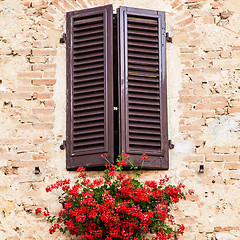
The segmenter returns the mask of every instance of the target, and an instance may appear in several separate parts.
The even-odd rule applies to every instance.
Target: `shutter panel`
[[[165,34],[165,12],[122,7],[118,11],[118,21],[119,35],[118,39],[119,57],[119,79],[120,81],[119,88],[121,88],[120,95],[120,149],[129,154],[132,160],[138,165],[142,164],[141,154],[145,153],[149,156],[149,160],[144,162],[144,168],[157,169],[168,169],[168,142],[167,109],[166,65]]]
[[[67,13],[67,103],[67,169],[75,169],[80,166],[91,167],[103,166],[106,161],[100,156],[104,153],[108,153],[108,158],[112,163],[113,159],[113,64],[113,22],[112,5],[70,12]]]

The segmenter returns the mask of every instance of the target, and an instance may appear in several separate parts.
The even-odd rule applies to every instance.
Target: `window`
[[[107,153],[109,161],[114,162],[114,155],[123,150],[131,156],[131,161],[138,165],[142,163],[140,155],[144,152],[149,156],[149,160],[144,162],[144,169],[168,169],[168,147],[167,106],[166,67],[166,52],[165,13],[160,11],[121,7],[117,10],[117,14],[113,15],[112,5],[70,12],[67,13],[67,134],[66,144],[67,170],[75,169],[80,166],[90,167],[97,167],[105,165],[105,160],[100,157],[103,153]]]

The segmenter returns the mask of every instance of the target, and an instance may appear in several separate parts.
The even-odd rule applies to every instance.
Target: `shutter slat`
[[[73,39],[73,43],[76,44],[85,42],[89,42],[90,41],[99,39],[99,40],[104,38],[104,36],[100,34],[95,34],[92,36],[88,36],[79,38],[75,38]]]
[[[83,48],[96,45],[102,44],[104,43],[103,38],[102,36],[99,40],[99,37],[98,39],[94,39],[94,41],[89,41],[82,43],[75,43],[74,49]]]
[[[73,58],[73,60],[77,61],[78,60],[88,59],[92,58],[91,59],[95,57],[103,56],[103,52],[101,51],[97,51],[99,52],[91,53],[83,54],[79,56],[78,54],[75,54]]]
[[[159,70],[158,66],[153,66],[149,65],[145,66],[147,65],[143,66],[145,65],[131,64],[129,61],[129,68],[132,69],[139,69],[137,70],[141,69],[139,70],[153,71],[157,71]]]
[[[88,116],[102,114],[100,113],[104,114],[104,110],[103,109],[105,108],[100,108],[96,109],[84,111],[75,112],[75,116],[74,114],[76,121],[79,117],[80,118]]]
[[[139,47],[140,44],[142,48],[143,47],[158,49],[158,45],[157,42],[154,42],[150,44],[151,43],[146,43],[138,41],[134,39],[134,41],[131,41],[129,38],[128,42],[129,46],[135,46]]]
[[[95,15],[94,17],[93,15],[92,19],[90,15],[89,18],[83,19],[84,18],[77,19],[77,17],[74,21],[74,25],[76,29],[77,28],[82,25],[89,24],[101,21],[103,20],[103,16],[101,15],[99,16]]]
[[[130,52],[129,51],[128,56],[131,57],[143,59],[148,59],[157,60],[159,58],[158,55],[155,55],[146,53]]]
[[[134,23],[138,23],[142,25],[145,24],[145,25],[156,26],[157,24],[155,19],[148,19],[143,17],[135,18],[130,16],[127,20],[128,24]]]
[[[97,70],[84,72],[79,73],[75,73],[74,76],[74,78],[76,78],[88,75],[92,75],[99,74],[103,73],[103,69],[95,69]],[[75,72],[77,72],[76,70]]]
[[[104,66],[105,65],[101,62],[93,64],[91,64],[85,65],[87,66],[82,66],[76,65],[75,70],[76,71],[82,71],[89,70],[97,68],[103,68]]]
[[[128,33],[131,34],[137,35],[141,37],[142,36],[147,36],[158,37],[158,34],[157,33],[153,31],[154,32],[148,31],[150,32],[144,31],[143,31],[135,29],[130,29],[129,28]]]
[[[74,50],[74,54],[77,55],[81,55],[86,56],[86,54],[90,53],[88,52],[103,51],[104,47],[103,49],[103,44],[101,43],[98,44],[91,47],[80,49],[82,48],[76,48],[78,49]]]
[[[94,23],[96,24],[88,24],[85,26],[80,26],[76,25],[74,32],[74,33],[83,31],[87,30],[89,31],[94,28],[94,29],[97,28],[103,28],[103,24],[101,20],[96,22]]]
[[[74,110],[73,111],[75,112],[87,110],[90,110],[102,107],[104,107],[104,103],[102,100],[102,102],[91,104],[85,105],[75,106]]]
[[[98,28],[100,29],[96,29],[83,32],[74,33],[74,37],[73,35],[74,39],[76,39],[86,37],[90,35],[98,35],[102,36],[103,30],[104,29]]]
[[[132,40],[131,43],[134,41],[138,42],[136,43],[141,42],[141,45],[143,42],[143,44],[148,42],[149,43],[154,44],[158,44],[158,38],[156,37],[144,36],[140,36],[140,37],[137,35],[132,34],[128,34],[128,40]]]

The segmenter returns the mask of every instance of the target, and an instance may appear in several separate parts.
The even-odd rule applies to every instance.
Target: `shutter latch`
[[[118,111],[118,107],[115,107],[114,105],[113,110],[114,111]]]
[[[66,149],[66,140],[63,140],[63,142],[60,146],[61,151],[62,150]]]
[[[173,149],[174,148],[174,144],[170,141],[172,140],[168,140],[169,145],[169,149]]]

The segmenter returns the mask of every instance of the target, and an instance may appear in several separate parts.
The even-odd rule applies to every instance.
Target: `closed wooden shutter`
[[[113,64],[113,20],[112,5],[70,12],[67,13],[67,21],[66,25],[67,31],[67,127],[67,169],[75,169],[80,166],[91,167],[103,166],[106,161],[100,156],[104,153],[108,153],[108,158],[112,163],[113,159]]]
[[[145,153],[149,156],[149,160],[145,160],[143,167],[153,169],[168,169],[168,148],[167,105],[166,67],[165,38],[166,40],[165,28],[165,16],[164,12],[123,7],[120,7],[118,14],[118,22],[119,36],[118,40],[119,56],[119,71],[120,105],[120,149],[131,156],[131,161],[138,165],[142,164],[141,154]]]

